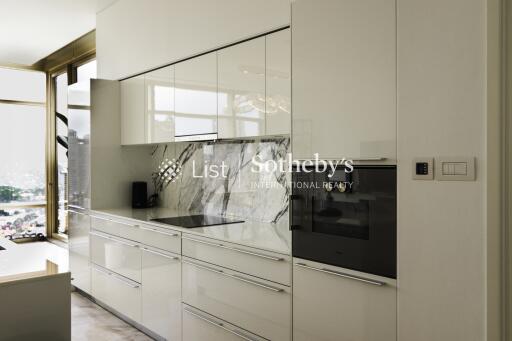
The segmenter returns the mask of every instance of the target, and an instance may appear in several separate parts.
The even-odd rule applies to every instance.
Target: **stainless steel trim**
[[[189,135],[175,136],[175,142],[197,141],[201,141],[216,140],[218,137],[217,133],[213,133],[209,134],[205,134]]]
[[[181,235],[178,233],[169,233],[159,230],[155,228],[151,228],[140,226],[139,227],[144,230],[150,231],[161,234],[173,237],[178,237]]]
[[[208,323],[220,328],[237,336],[247,341],[259,341],[256,339],[250,338],[238,332],[228,328],[224,326],[224,324],[219,322],[213,321],[197,313],[193,312],[186,308],[183,308],[184,311]]]
[[[218,243],[209,242],[192,238],[184,236],[183,235],[182,239],[190,240],[191,241],[206,245],[213,246],[230,250],[263,258],[275,261],[284,261],[284,258],[276,257],[258,253],[241,249],[236,247],[232,247],[228,246]]]
[[[225,273],[221,270],[216,269],[212,268],[202,265],[193,262],[187,261],[182,259],[182,263],[183,263],[198,267],[212,272],[220,274],[224,274]]]
[[[234,275],[224,272],[224,271],[212,268],[192,262],[184,260],[181,262],[191,265],[207,270],[213,272],[235,279],[263,288],[269,290],[276,292],[282,292],[285,290],[281,288],[277,288],[258,282],[254,281],[238,275]]]
[[[178,257],[169,255],[164,253],[158,252],[148,248],[144,247],[142,249],[147,252],[164,257],[170,259],[177,260],[181,259]]]
[[[105,234],[92,231],[90,231],[89,234],[107,239],[132,247],[139,247],[139,244],[135,244],[127,242],[121,239]]]
[[[46,106],[46,103],[44,102],[28,101],[18,100],[0,99],[0,103],[5,104],[19,105],[38,106],[42,106],[42,107]]]
[[[384,282],[374,280],[348,274],[330,270],[323,268],[321,269],[309,266],[305,264],[301,263],[296,263],[295,265],[299,267],[316,271],[332,275],[340,277],[354,280],[378,286],[383,286],[387,284]]]
[[[94,265],[93,264],[92,269],[96,271],[107,275],[112,277],[120,282],[129,286],[135,289],[140,287],[140,285],[138,284],[133,284],[130,280],[122,278],[121,276],[114,273],[106,269],[100,268],[98,266]]]
[[[68,104],[68,109],[83,110],[91,110],[91,106],[87,105],[80,105]]]
[[[69,210],[68,208],[68,212],[74,213],[85,216],[89,216],[89,214],[73,210]]]

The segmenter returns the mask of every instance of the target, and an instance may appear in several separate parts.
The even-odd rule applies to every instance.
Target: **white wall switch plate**
[[[414,158],[412,168],[412,179],[417,180],[433,180],[434,176],[434,158]]]
[[[435,179],[441,181],[474,181],[476,177],[475,166],[475,157],[438,157],[435,159],[436,165],[436,174]]]

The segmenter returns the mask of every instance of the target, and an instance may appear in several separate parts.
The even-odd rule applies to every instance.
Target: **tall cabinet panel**
[[[72,280],[72,285],[89,294],[91,293],[91,275],[90,252],[90,242],[89,238],[90,224],[90,218],[88,214],[80,209],[77,208],[68,210],[69,230],[69,240],[68,244],[69,252],[69,264]]]
[[[146,129],[145,139],[147,143],[162,143],[174,141],[174,66],[168,66],[145,74],[145,103]]]
[[[291,126],[291,38],[290,29],[286,29],[266,36],[266,135],[277,135],[290,134]]]
[[[120,82],[121,86],[121,144],[124,145],[141,144],[145,143],[145,102],[144,79],[144,75],[140,75]]]
[[[218,51],[218,80],[219,84],[218,95],[218,110],[219,138],[233,138],[265,135],[265,37],[252,40]]]
[[[380,158],[396,160],[396,0],[296,0],[292,5],[292,23],[293,117],[292,128],[293,132],[292,151],[296,159],[309,159],[317,152],[324,158],[337,158],[371,159]]]
[[[216,53],[210,53],[186,61],[175,64],[175,132],[176,140],[185,140],[191,137],[202,138],[217,138],[217,57]]]

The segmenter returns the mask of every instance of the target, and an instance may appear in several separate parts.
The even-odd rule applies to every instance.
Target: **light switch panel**
[[[412,178],[416,180],[433,180],[434,176],[434,169],[433,158],[414,158],[412,168]]]
[[[435,159],[436,167],[436,180],[445,181],[475,181],[475,157],[439,157]]]

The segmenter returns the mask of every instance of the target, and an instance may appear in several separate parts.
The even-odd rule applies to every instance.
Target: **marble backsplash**
[[[180,175],[164,189],[160,196],[159,206],[171,208],[196,214],[205,214],[235,217],[255,221],[281,223],[288,223],[288,203],[290,191],[289,174],[279,169],[273,171],[273,167],[259,172],[254,171],[253,157],[257,157],[259,162],[272,161],[285,161],[290,145],[290,138],[277,138],[265,140],[249,140],[160,144],[152,151],[153,169],[157,170],[163,160],[176,160],[181,167]],[[214,168],[220,173],[217,177]]]

